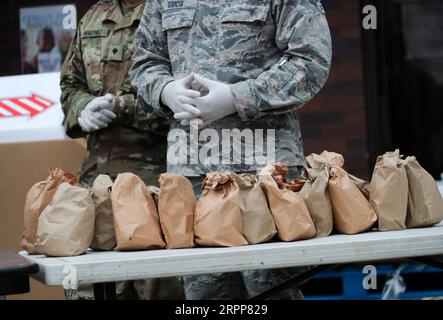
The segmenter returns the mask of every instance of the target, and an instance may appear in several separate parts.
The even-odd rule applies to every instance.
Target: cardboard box
[[[85,140],[71,140],[67,139],[63,125],[64,116],[59,99],[60,95],[59,73],[40,74],[0,77],[0,247],[16,251],[20,251],[20,244],[23,228],[24,204],[26,193],[33,184],[47,178],[50,168],[58,167],[68,172],[77,173],[84,159],[86,147]],[[62,288],[49,288],[32,280],[30,294],[26,295],[9,296],[8,299],[64,299],[64,292]]]

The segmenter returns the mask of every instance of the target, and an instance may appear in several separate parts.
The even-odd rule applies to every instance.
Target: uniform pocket
[[[83,55],[83,59],[86,64],[91,63],[99,63],[101,59],[102,55],[102,39],[106,38],[109,34],[109,30],[84,30],[81,34],[82,49]]]
[[[228,23],[233,22],[244,23],[263,22],[267,21],[269,9],[269,0],[244,0],[236,3],[234,5],[230,5],[225,8],[222,14],[221,19],[221,23]]]
[[[192,28],[196,12],[197,0],[190,0],[176,1],[172,0],[170,1],[164,1],[164,8],[162,16],[162,31],[166,33],[167,37],[169,57],[170,57],[172,69],[174,73],[179,73],[186,69],[186,64],[183,57],[193,54],[190,50],[192,46]]]
[[[241,0],[237,1],[228,1],[228,5],[224,8],[220,18],[221,22],[220,51],[219,63],[221,66],[236,65],[241,68],[246,68],[246,66],[253,66],[257,65],[257,61],[269,55],[267,51],[272,50],[275,42],[275,26],[270,13],[270,4],[269,0]]]
[[[182,28],[188,28],[192,27],[196,11],[195,8],[188,7],[188,8],[167,9],[163,12],[162,21],[162,30],[164,31],[177,29]]]
[[[85,66],[86,76],[88,82],[88,86],[96,93],[100,91],[103,85],[102,80],[102,68],[103,52],[102,48],[104,40],[109,36],[109,29],[86,29],[81,32],[82,54],[83,62]],[[98,74],[101,77],[97,77]]]

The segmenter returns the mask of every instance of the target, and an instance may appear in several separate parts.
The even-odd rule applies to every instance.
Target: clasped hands
[[[226,117],[236,112],[233,97],[229,86],[221,82],[208,79],[200,75],[195,74],[191,74],[183,78],[173,81],[167,84],[164,88],[161,94],[161,99],[162,103],[170,108],[174,113],[174,119],[181,121],[181,125],[189,126],[194,119],[199,126],[205,126],[213,122]],[[208,94],[203,96],[199,91],[192,90],[191,87],[194,84],[200,85],[208,89]]]
[[[90,101],[85,107],[78,118],[78,122],[83,131],[87,133],[93,132],[102,129],[107,128],[112,121],[117,117],[114,112],[115,106],[115,97],[111,94],[106,94],[105,96],[97,97]]]

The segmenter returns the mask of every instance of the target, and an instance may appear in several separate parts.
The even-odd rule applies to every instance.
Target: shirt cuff
[[[251,121],[259,117],[259,111],[255,96],[252,90],[250,85],[249,80],[238,82],[239,83],[229,85],[234,99],[234,105],[240,117],[241,121],[246,122]]]
[[[153,92],[154,93],[150,98],[149,96],[150,104],[158,115],[166,118],[170,118],[172,114],[172,111],[166,106],[161,102],[161,94],[165,86],[169,83],[175,80],[174,77],[170,76],[164,76],[155,84]]]
[[[133,94],[126,94],[120,96],[116,99],[115,108],[114,112],[117,116],[123,114],[134,114],[135,110],[135,106],[136,100]]]
[[[65,123],[67,130],[70,130],[79,125],[78,120],[79,116],[80,118],[81,113],[85,108],[87,104],[95,98],[96,97],[88,93],[83,93],[78,95],[71,102],[74,106],[73,111],[72,109],[72,114],[67,114],[69,115],[65,117],[64,125]]]

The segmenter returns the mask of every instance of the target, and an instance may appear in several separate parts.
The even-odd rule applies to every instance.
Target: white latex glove
[[[78,122],[83,131],[88,133],[92,132],[108,127],[116,117],[115,113],[113,112],[115,107],[115,101],[114,97],[110,94],[105,94],[107,95],[95,98],[88,103],[78,119]]]
[[[161,95],[161,99],[162,103],[170,108],[174,113],[174,118],[178,120],[192,119],[199,116],[202,113],[197,108],[189,104],[180,102],[181,98],[196,98],[201,96],[200,92],[191,89],[191,86],[194,80],[194,75],[190,73],[190,75],[181,79],[176,80],[169,83],[163,88]]]
[[[211,80],[195,74],[194,77],[194,83],[199,84],[207,88],[209,92],[206,96],[194,98],[180,96],[178,100],[182,103],[192,105],[198,108],[201,113],[198,118],[200,121],[199,125],[205,126],[213,122],[224,118],[236,112],[233,96],[228,85],[218,81]],[[184,119],[181,123],[184,125],[190,125],[190,119]]]

